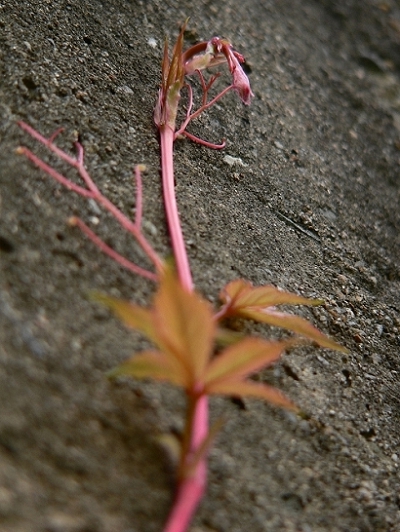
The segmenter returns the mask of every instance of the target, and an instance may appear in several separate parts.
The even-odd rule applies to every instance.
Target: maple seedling
[[[132,272],[159,284],[151,307],[145,309],[133,303],[94,292],[92,298],[108,307],[127,325],[143,333],[155,347],[134,355],[109,373],[110,379],[122,376],[168,382],[185,390],[188,404],[185,428],[180,453],[177,493],[163,532],[185,532],[206,489],[208,451],[220,426],[220,422],[209,428],[208,417],[208,397],[214,395],[262,398],[273,405],[299,411],[298,407],[278,389],[252,380],[251,375],[278,361],[283,352],[305,342],[311,342],[325,348],[346,351],[304,319],[277,309],[280,305],[317,305],[323,302],[282,291],[271,285],[255,287],[249,282],[241,279],[228,283],[220,292],[221,307],[216,310],[195,291],[178,212],[174,181],[173,145],[176,140],[184,137],[212,149],[222,149],[226,143],[215,144],[195,136],[186,130],[190,123],[233,89],[245,105],[249,105],[253,96],[248,78],[241,65],[245,60],[232,46],[228,40],[216,37],[183,50],[184,25],[175,44],[170,59],[167,41],[164,48],[161,85],[153,117],[160,133],[161,165],[164,203],[176,270],[161,259],[142,233],[142,165],[135,168],[136,192],[136,216],[133,222],[101,193],[86,170],[83,160],[83,147],[76,142],[77,156],[73,157],[56,146],[55,141],[60,129],[47,139],[26,123],[19,122],[20,127],[65,162],[76,169],[85,186],[78,185],[24,147],[16,150],[65,187],[83,197],[93,200],[111,213],[123,228],[135,238],[153,265],[153,271],[133,263],[109,247],[78,217],[71,217],[68,223],[78,226],[101,251]],[[280,340],[267,340],[259,337],[238,335],[224,326],[224,321],[232,316],[284,328],[296,334]],[[215,96],[209,96],[221,76],[218,71],[207,79],[202,72],[226,64],[233,80]],[[193,110],[193,89],[188,79],[197,74],[201,89],[201,106]],[[186,90],[188,103],[184,120],[180,126],[176,124],[182,89]]]

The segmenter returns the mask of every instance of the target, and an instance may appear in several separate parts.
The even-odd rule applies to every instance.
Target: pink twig
[[[176,140],[185,130],[187,126],[191,120],[191,112],[193,105],[193,90],[190,84],[185,84],[185,86],[188,90],[188,92],[189,98],[187,111],[185,120],[184,121],[180,127],[178,131],[175,132],[174,136],[174,140]]]
[[[163,264],[161,260],[135,223],[131,222],[112,202],[102,195],[100,194],[95,197],[96,201],[102,205],[115,217],[122,227],[134,236],[145,253],[152,261],[158,272],[161,272],[163,268]]]
[[[58,135],[64,131],[64,127],[63,129],[62,127],[58,129],[49,137],[48,141],[51,143],[53,143],[55,139]],[[24,123],[22,122],[20,122],[20,125]],[[27,126],[28,128],[30,127],[28,126]],[[25,125],[27,125],[26,123]]]
[[[195,142],[202,145],[212,149],[221,149],[225,148],[226,144],[226,143],[225,139],[221,144],[215,144],[200,138],[184,130],[181,134],[185,136],[194,142]]]
[[[214,83],[219,78],[221,74],[219,73],[214,74],[210,79],[208,83],[206,83],[203,73],[199,70],[196,70],[197,75],[198,74],[203,91],[202,102],[202,106],[203,106],[207,104],[208,96],[209,91]]]
[[[65,161],[71,166],[76,167],[77,161],[76,159],[66,153],[55,145],[53,141],[63,130],[63,128],[60,128],[49,137],[49,139],[43,136],[33,128],[24,122],[19,120],[18,125],[30,135],[37,140],[42,144],[46,146],[54,153],[60,158]]]
[[[135,168],[135,173],[136,195],[136,204],[135,221],[135,225],[140,232],[142,220],[143,204],[142,197],[143,199],[142,186],[142,181],[141,172],[145,170],[145,165],[137,165]]]
[[[69,190],[71,190],[84,197],[89,198],[94,198],[93,192],[73,183],[73,182],[66,178],[30,151],[27,147],[19,147],[16,152],[25,156],[39,168],[52,177],[61,184]]]
[[[78,217],[73,217],[69,219],[69,225],[78,226],[87,237],[103,252],[112,258],[116,262],[125,268],[136,274],[137,274],[156,282],[158,278],[156,274],[140,267],[130,261],[111,248],[102,240]]]
[[[195,112],[190,116],[190,120],[197,118],[200,114],[213,105],[223,97],[230,90],[234,88],[234,87],[235,86],[231,85],[221,91],[220,93],[207,103],[203,105]]]
[[[189,401],[188,425],[186,436],[189,437],[189,448],[182,458],[183,462],[181,469],[182,476],[180,479],[173,507],[169,516],[163,532],[185,532],[205,492],[207,480],[207,465],[206,456],[202,456],[192,472],[190,465],[191,457],[202,444],[208,435],[208,400],[207,396],[203,395],[199,397]]]
[[[77,151],[77,158],[72,157],[53,144],[51,140],[55,137],[55,133],[48,140],[30,126],[23,122],[19,122],[20,127],[26,131],[32,136],[47,147],[60,158],[76,169],[88,188],[84,188],[74,183],[55,170],[49,165],[35,155],[28,149],[24,147],[19,147],[18,152],[23,154],[37,166],[68,189],[71,190],[84,197],[93,199],[100,204],[113,215],[124,229],[132,234],[156,268],[159,273],[163,268],[163,263],[158,255],[141,232],[140,226],[142,211],[142,198],[141,179],[140,172],[142,167],[137,167],[135,171],[136,180],[139,185],[137,192],[137,200],[139,204],[139,217],[137,214],[135,223],[131,222],[116,206],[101,193],[91,178],[85,167],[83,162],[84,156],[83,148],[80,143],[76,143]],[[59,129],[56,134],[60,133]]]
[[[224,149],[227,143],[224,141],[220,144],[216,144],[202,139],[186,131],[186,128],[191,121],[199,116],[204,111],[214,104],[226,94],[230,90],[235,87],[232,85],[228,86],[217,95],[210,102],[206,103],[208,91],[211,86],[220,75],[213,75],[208,84],[205,82],[203,74],[198,70],[203,90],[203,105],[198,110],[191,114],[190,113],[193,103],[193,90],[189,84],[186,85],[189,93],[189,100],[188,109],[185,120],[180,127],[174,134],[174,140],[182,136],[182,135],[197,143],[212,149]]]

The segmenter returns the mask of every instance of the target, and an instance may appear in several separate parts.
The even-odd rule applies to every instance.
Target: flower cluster
[[[241,65],[245,60],[241,54],[234,50],[230,42],[226,39],[218,37],[213,37],[210,41],[202,42],[189,48],[183,55],[183,60],[185,72],[188,76],[197,71],[212,67],[226,62],[232,76],[232,88],[237,91],[243,103],[247,105],[251,104],[251,99],[254,95],[251,90],[249,80]]]
[[[220,74],[214,75],[207,86],[200,71],[226,63],[232,76],[232,84],[223,90],[212,100],[213,104],[230,89],[235,90],[244,104],[249,105],[254,94],[252,93],[249,80],[241,65],[245,60],[241,54],[234,50],[231,44],[226,38],[214,37],[208,41],[200,42],[183,52],[183,43],[184,25],[174,47],[171,59],[168,54],[168,42],[165,43],[162,70],[162,82],[154,115],[155,123],[159,128],[167,126],[174,130],[181,89],[184,85],[184,76],[198,73],[202,82],[204,94],[206,98],[209,89]],[[209,105],[203,101],[203,106],[196,112],[196,116]]]

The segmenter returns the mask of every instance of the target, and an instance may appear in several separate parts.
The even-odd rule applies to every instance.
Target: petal
[[[240,64],[238,59],[231,48],[229,48],[229,57],[228,61],[233,79],[233,87],[238,93],[242,101],[245,105],[249,105],[251,103],[251,99],[254,95],[251,90],[250,83],[248,78]]]

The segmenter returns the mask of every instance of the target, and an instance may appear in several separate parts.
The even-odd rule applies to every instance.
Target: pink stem
[[[185,463],[190,470],[190,459],[208,435],[208,397],[203,395],[193,400],[189,407],[188,424],[186,437],[188,441],[184,446],[182,460],[183,465],[182,470],[183,475],[180,479],[174,503],[163,532],[185,532],[205,492],[207,479],[207,465],[206,456],[201,457],[194,469],[190,471],[190,475],[185,475]],[[193,291],[193,283],[180,222],[175,193],[173,154],[174,132],[168,125],[160,127],[162,174],[164,201],[168,225],[178,272],[181,284],[189,291]]]
[[[198,462],[191,467],[191,462],[196,452],[208,436],[208,398],[205,394],[194,398],[189,398],[189,410],[185,438],[182,451],[181,470],[181,477],[173,506],[163,532],[185,532],[205,492],[207,479],[207,459],[206,454],[200,457]],[[185,131],[188,123],[214,104],[234,87],[230,85],[223,90],[207,104],[208,91],[219,75],[213,76],[207,86],[203,76],[199,71],[203,92],[202,106],[195,112],[191,114],[193,98],[192,88],[188,85],[189,97],[188,110],[184,121],[177,133],[169,125],[165,124],[160,127],[162,176],[164,200],[168,225],[179,278],[182,286],[189,291],[193,291],[193,283],[180,222],[175,193],[173,154],[173,144],[175,139],[182,134],[193,140],[211,148],[218,149],[225,147],[225,142],[220,145],[213,144],[198,138]],[[185,54],[182,61],[185,65]]]
[[[218,101],[230,90],[234,88],[234,87],[235,86],[231,85],[221,91],[220,93],[207,103],[203,105],[196,111],[190,116],[190,120],[192,120],[198,116],[205,110],[212,106],[213,105]]]
[[[74,183],[65,177],[35,155],[28,149],[22,146],[17,150],[24,155],[39,168],[43,170],[49,175],[68,189],[71,190],[84,197],[93,199],[99,203],[115,217],[122,227],[133,235],[146,254],[154,264],[158,272],[161,272],[163,268],[163,262],[144,236],[137,221],[140,222],[142,205],[141,196],[141,185],[140,166],[136,168],[136,180],[139,185],[139,189],[137,192],[137,199],[139,199],[139,218],[137,215],[135,223],[131,222],[116,206],[101,193],[91,178],[83,163],[83,147],[78,143],[76,143],[77,151],[77,159],[73,158],[52,143],[55,133],[48,140],[29,125],[23,122],[19,122],[20,127],[30,134],[34,138],[43,144],[47,147],[60,158],[76,169],[88,188],[84,188]],[[58,129],[56,135],[61,131]]]
[[[140,275],[153,281],[157,281],[157,275],[136,265],[111,248],[102,240],[80,219],[76,217],[69,218],[69,224],[78,226],[87,237],[104,253],[111,257],[114,261],[134,273]]]
[[[207,480],[207,468],[206,457],[202,457],[194,469],[186,477],[184,474],[180,481],[173,506],[163,532],[185,532],[205,492]],[[191,456],[202,443],[208,435],[208,400],[207,396],[203,395],[196,399],[193,408],[193,412],[189,414],[189,436],[191,439],[188,455],[182,458],[189,465],[188,469],[190,470],[190,460]]]
[[[167,124],[160,128],[161,152],[162,176],[164,200],[168,225],[174,254],[179,277],[182,285],[187,291],[193,291],[193,282],[181,227],[175,193],[173,157],[173,152],[174,132]]]
[[[220,144],[215,144],[200,138],[184,130],[181,134],[185,136],[194,142],[212,149],[221,149],[225,148],[226,144],[225,140]]]
[[[137,165],[135,168],[135,173],[136,195],[136,206],[135,221],[135,225],[140,232],[142,220],[143,206],[142,179],[141,174],[141,170],[145,170],[145,166]]]

